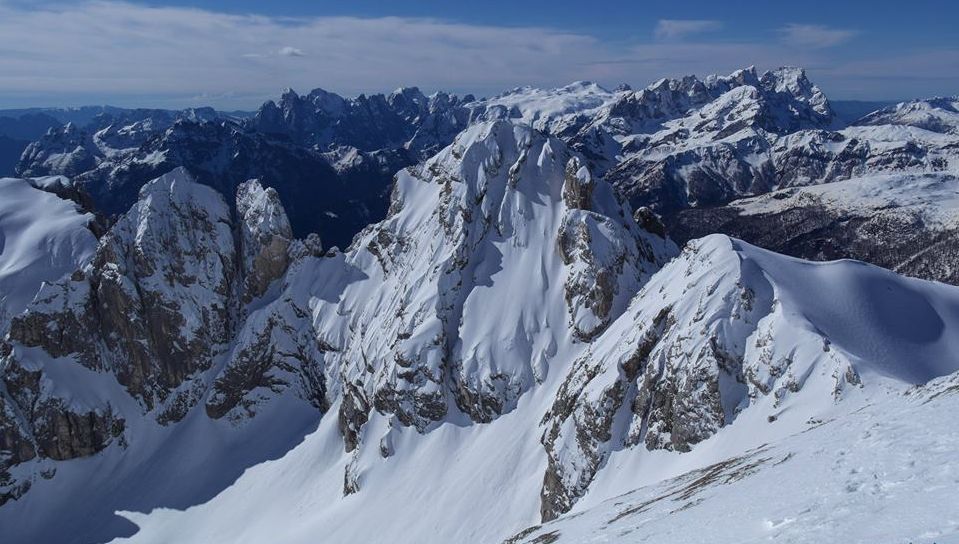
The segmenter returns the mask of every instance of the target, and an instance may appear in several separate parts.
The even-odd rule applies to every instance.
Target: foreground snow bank
[[[928,544],[959,541],[959,462],[954,454],[959,448],[959,434],[954,415],[959,406],[959,375],[952,375],[946,383],[931,384],[905,393],[881,391],[856,411],[834,410],[808,421],[806,429],[782,440],[758,446],[668,480],[631,490],[554,521],[522,531],[511,543],[549,542],[559,544],[593,542],[707,542],[713,544],[771,541],[797,543],[843,542],[847,543],[904,542]]]

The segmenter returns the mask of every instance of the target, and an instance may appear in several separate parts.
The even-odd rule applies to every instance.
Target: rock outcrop
[[[239,422],[289,386],[321,412],[327,408],[325,381],[318,364],[324,347],[316,342],[306,301],[288,291],[306,280],[290,269],[303,269],[320,254],[319,239],[293,241],[289,222],[275,192],[252,180],[240,186],[237,207],[239,217],[234,221],[230,208],[214,189],[198,184],[186,170],[177,169],[143,186],[137,204],[111,227],[101,240],[90,263],[57,282],[43,284],[25,312],[14,317],[0,357],[0,411],[0,449],[7,452],[0,463],[0,471],[31,460],[64,460],[91,455],[116,442],[124,442],[125,421],[148,418],[162,425],[175,425],[205,399],[208,416]],[[30,480],[14,481],[8,474],[4,497],[17,497]],[[70,375],[76,383],[60,383]]]
[[[586,489],[612,452],[632,447],[687,451],[733,421],[739,412],[769,396],[774,408],[801,390],[807,380],[826,382],[825,390],[835,397],[860,382],[847,346],[833,345],[817,323],[806,326],[791,323],[795,301],[781,291],[788,288],[767,267],[762,251],[718,235],[691,242],[679,257],[665,266],[638,294],[628,310],[601,335],[572,367],[543,422],[546,428],[542,438],[549,459],[541,493],[543,520],[550,520],[569,510]]]
[[[359,235],[346,259],[368,279],[351,286],[338,304],[317,306],[319,331],[336,331],[335,315],[348,315],[348,330],[334,335],[342,349],[333,356],[344,391],[339,422],[350,450],[357,446],[369,410],[394,415],[399,423],[425,431],[457,410],[476,422],[487,422],[513,409],[519,396],[545,377],[551,357],[571,342],[588,341],[624,310],[627,300],[670,253],[670,243],[641,231],[604,182],[595,179],[563,142],[509,121],[493,121],[473,126],[435,157],[398,175],[390,217]],[[376,296],[351,296],[361,290]]]

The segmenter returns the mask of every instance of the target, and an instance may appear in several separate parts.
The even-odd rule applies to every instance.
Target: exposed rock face
[[[206,414],[215,419],[227,416],[233,421],[255,416],[258,405],[265,403],[291,387],[320,410],[325,411],[327,406],[325,378],[319,365],[326,347],[319,345],[310,326],[310,310],[298,290],[304,281],[304,260],[317,256],[321,249],[318,236],[305,241],[293,241],[290,225],[276,192],[271,188],[264,189],[255,179],[240,185],[237,197],[238,224],[239,228],[238,240],[241,253],[242,303],[247,304],[265,294],[270,286],[277,282],[280,295],[245,319],[234,340],[235,345],[213,383],[206,405]]]
[[[11,354],[12,347],[4,342],[0,347],[0,354],[3,358],[0,371],[0,507],[9,500],[19,498],[31,488],[32,477],[16,478],[8,471],[20,464],[40,459],[60,461],[91,455],[102,450],[117,439],[121,440],[125,427],[124,419],[113,411],[109,403],[90,404],[63,396],[64,389],[51,381],[40,369],[34,369],[29,361],[25,362]]]
[[[512,409],[519,396],[544,377],[550,357],[572,341],[594,337],[625,308],[625,303],[670,251],[671,244],[640,230],[606,185],[594,179],[561,141],[505,120],[475,125],[459,136],[453,144],[418,168],[399,173],[390,217],[360,234],[346,259],[367,278],[348,288],[338,305],[319,305],[315,310],[318,328],[336,336],[343,349],[334,355],[345,397],[340,411],[340,427],[351,450],[360,442],[360,430],[370,409],[395,416],[398,423],[424,431],[457,409],[475,422],[487,422]],[[491,321],[487,316],[502,313],[504,296],[514,301],[503,319]],[[348,316],[348,328],[339,334],[344,325],[332,323],[337,314]],[[376,296],[353,297],[359,290]]]
[[[570,267],[565,286],[565,294],[573,336],[579,341],[589,341],[604,330],[612,318],[621,310],[623,295],[635,288],[630,281],[622,282],[622,278],[630,278],[637,264],[645,261],[656,262],[656,256],[645,243],[635,244],[634,240],[640,239],[638,227],[631,221],[624,221],[622,217],[614,218],[593,211],[593,191],[598,183],[575,156],[567,163],[562,193],[567,210],[559,230],[557,245],[564,263]]]
[[[573,157],[567,165],[563,189],[563,199],[566,206],[571,209],[576,209],[589,210],[592,198],[592,193],[594,185],[594,181],[592,175],[586,167],[582,165],[578,158]]]
[[[687,451],[731,422],[742,409],[771,395],[774,406],[801,389],[807,379],[823,379],[830,383],[827,390],[838,396],[846,386],[859,384],[858,377],[842,347],[830,347],[828,337],[807,331],[796,334],[790,323],[788,300],[777,299],[778,280],[764,277],[762,259],[737,246],[737,242],[717,235],[690,243],[679,258],[668,264],[642,289],[627,312],[600,335],[567,376],[543,422],[547,426],[542,439],[549,458],[542,490],[542,517],[547,521],[570,509],[585,490],[612,451],[635,447]]]
[[[264,133],[283,135],[298,143],[322,149],[346,147],[368,152],[391,148],[405,148],[414,152],[419,159],[428,157],[447,145],[466,125],[470,114],[462,105],[473,100],[472,96],[459,97],[443,93],[426,96],[416,87],[399,89],[388,95],[378,94],[347,99],[319,88],[301,96],[289,89],[285,92],[278,103],[266,102],[251,121],[251,126]]]
[[[15,319],[11,327],[11,339],[27,347],[38,347],[55,357],[77,354],[79,362],[91,369],[110,371],[148,411],[166,402],[170,395],[198,373],[211,367],[213,357],[222,350],[231,332],[232,321],[230,296],[237,269],[228,207],[215,192],[192,182],[184,171],[175,171],[143,187],[140,202],[103,237],[90,270],[79,271],[69,280],[43,288],[28,313]],[[91,338],[102,338],[103,342],[90,342]]]
[[[59,281],[43,285],[25,313],[14,318],[0,357],[0,448],[7,453],[0,462],[0,470],[35,459],[65,460],[94,454],[124,436],[125,420],[150,418],[166,426],[178,422],[205,398],[208,416],[241,422],[288,388],[323,412],[327,407],[325,380],[319,363],[326,348],[315,341],[307,299],[296,290],[313,281],[311,267],[321,249],[317,238],[293,242],[290,225],[275,192],[252,180],[240,186],[235,224],[229,207],[214,189],[196,183],[184,169],[177,169],[143,186],[138,203],[115,223],[103,237],[90,264]],[[30,482],[8,479],[3,492],[8,499],[25,491]],[[71,375],[77,382],[67,389],[57,384]],[[265,300],[273,284],[277,294]]]
[[[262,406],[283,395],[292,395],[305,400],[324,413],[328,407],[326,379],[323,366],[324,354],[334,349],[318,340],[313,329],[308,299],[308,286],[316,280],[313,265],[319,253],[319,240],[292,241],[284,259],[290,261],[289,268],[277,279],[279,295],[263,307],[253,312],[245,319],[234,340],[234,346],[212,384],[205,408],[208,415],[215,419],[225,417],[235,422],[255,416]],[[281,216],[271,230],[261,227],[263,245],[254,246],[253,251],[247,246],[241,246],[249,254],[260,255],[274,251],[276,240],[284,240],[283,235],[289,230]],[[258,213],[264,213],[272,209],[268,201],[262,201]],[[250,286],[251,280],[247,275],[245,285]],[[282,215],[282,208],[272,210]],[[258,281],[268,276],[257,276]]]
[[[11,365],[6,367],[3,378],[4,385],[11,399],[21,411],[19,415],[29,426],[28,432],[11,425],[13,432],[9,435],[12,440],[3,449],[13,451],[16,462],[26,461],[37,455],[56,460],[64,460],[91,455],[101,450],[124,431],[124,421],[108,410],[78,411],[62,399],[51,396],[46,389],[41,372],[18,366]]]
[[[271,188],[264,189],[257,180],[251,180],[239,186],[237,196],[237,211],[240,218],[240,242],[243,249],[242,264],[242,272],[246,279],[244,294],[245,302],[262,295],[270,284],[284,275],[289,264],[289,247],[293,237],[292,230],[276,191]]]

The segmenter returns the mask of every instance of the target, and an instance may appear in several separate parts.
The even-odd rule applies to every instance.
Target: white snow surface
[[[959,442],[954,415],[959,406],[959,374],[911,391],[883,386],[857,395],[855,411],[841,404],[805,421],[756,422],[754,428],[734,429],[702,444],[692,455],[698,467],[663,456],[609,463],[609,475],[629,474],[635,488],[618,481],[617,491],[584,503],[570,514],[533,530],[516,542],[595,543],[679,542],[684,543],[801,543],[840,542],[852,544],[894,543],[943,544],[959,542],[959,464],[955,457]],[[769,435],[787,435],[770,441]],[[669,473],[674,476],[654,482]]]
[[[47,177],[34,180],[0,178],[0,336],[7,330],[10,318],[24,310],[44,282],[53,282],[83,266],[92,258],[97,243],[93,233],[86,227],[94,217],[79,210],[78,204],[37,188],[65,183],[65,177]]]
[[[853,542],[868,542],[888,528],[894,538],[943,543],[956,536],[958,516],[954,493],[959,465],[954,457],[956,424],[948,414],[955,410],[959,396],[944,394],[926,405],[911,384],[958,371],[959,288],[907,278],[858,262],[811,263],[774,254],[716,234],[698,242],[698,252],[685,254],[656,274],[624,315],[605,334],[614,335],[660,298],[660,287],[689,292],[676,300],[678,314],[691,316],[703,308],[703,327],[729,316],[706,296],[711,292],[724,296],[727,288],[715,282],[744,282],[777,302],[770,327],[774,350],[795,354],[804,385],[781,403],[777,394],[757,397],[727,426],[688,453],[630,448],[614,451],[587,494],[572,512],[534,534],[557,530],[572,542],[640,542],[645,541],[734,542],[780,535],[788,542],[819,542],[832,536]],[[344,453],[333,417],[326,417],[304,441],[279,459],[254,466],[212,500],[184,510],[161,508],[148,513],[122,512],[141,529],[124,542],[314,542],[321,535],[324,542],[498,542],[538,522],[538,494],[546,459],[539,441],[539,423],[577,350],[552,358],[547,379],[520,398],[515,409],[485,425],[444,424],[422,435],[412,428],[390,426],[389,418],[375,414],[364,430],[364,437],[389,437],[396,454],[384,460],[375,448],[361,449],[358,458]],[[630,506],[686,486],[693,488],[687,501],[676,494],[655,504],[651,511],[622,518],[625,532],[604,521]],[[862,387],[848,387],[836,398],[833,368],[824,362],[836,357],[851,362],[862,378]],[[689,485],[703,474],[683,475],[735,457],[745,457],[703,484]],[[359,474],[360,492],[342,497],[343,471],[349,463]],[[687,263],[707,254],[703,277],[686,277]],[[831,342],[830,351],[824,351],[823,337]]]
[[[907,214],[919,217],[927,224],[945,228],[959,226],[959,179],[954,173],[899,173],[867,176],[824,184],[785,189],[761,196],[734,201],[729,205],[746,214],[780,213],[804,204],[821,204],[831,209],[841,211],[870,212],[874,214]]]
[[[944,133],[959,134],[959,97],[950,97],[946,98],[936,98],[925,100],[914,100],[893,105],[868,115],[856,123],[863,125],[875,125],[884,124],[907,125],[926,129],[931,131]]]
[[[554,89],[543,89],[531,87],[519,87],[495,97],[484,99],[470,105],[475,108],[485,108],[486,112],[500,111],[502,117],[516,119],[537,129],[554,133],[559,133],[578,118],[594,116],[623,93],[611,92],[594,83],[586,81],[578,81],[566,86]]]

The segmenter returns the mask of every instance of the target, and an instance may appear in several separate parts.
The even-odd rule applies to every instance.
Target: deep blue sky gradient
[[[393,16],[435,18],[465,23],[504,26],[545,26],[603,37],[613,41],[643,38],[649,35],[659,19],[711,19],[723,21],[726,26],[713,37],[720,40],[772,39],[770,30],[788,23],[817,24],[861,30],[866,38],[850,44],[851,52],[867,52],[878,43],[868,37],[880,37],[891,48],[913,48],[927,46],[956,46],[959,42],[959,2],[942,0],[797,0],[787,1],[701,0],[657,1],[635,0],[551,0],[486,0],[479,2],[458,2],[447,0],[358,0],[346,1],[270,0],[205,0],[199,1],[165,0],[133,3],[150,6],[197,7],[226,13],[298,17],[303,16],[350,16],[373,17]]]

